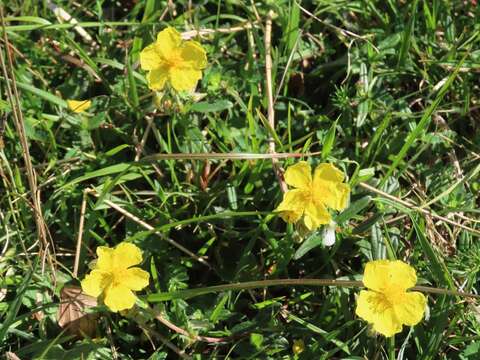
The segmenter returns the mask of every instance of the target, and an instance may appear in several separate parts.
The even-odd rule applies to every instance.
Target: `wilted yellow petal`
[[[147,81],[150,89],[155,90],[162,90],[164,87],[169,75],[167,67],[160,67],[160,68],[153,70],[150,71],[147,75]]]
[[[111,311],[115,312],[132,308],[136,301],[136,297],[131,290],[122,284],[115,286],[110,286],[105,290],[104,297],[104,302],[106,306],[108,306]]]
[[[139,268],[133,267],[135,268],[130,268],[126,270],[123,276],[122,283],[124,285],[130,289],[135,291],[139,291],[149,285],[149,273]]]
[[[115,247],[113,255],[114,268],[121,269],[121,268],[125,269],[138,264],[142,262],[142,252],[138,247],[131,243],[123,242]]]
[[[207,64],[207,60],[206,53],[204,49],[198,42],[194,41],[188,41],[183,44],[180,54],[183,62],[182,67],[190,67],[197,70],[200,70],[205,68]]]
[[[172,67],[169,73],[169,79],[172,86],[175,90],[180,91],[189,91],[194,89],[199,79],[201,79],[202,71],[190,68]]]
[[[157,49],[156,44],[152,44],[144,48],[140,53],[140,65],[143,70],[153,70],[161,67],[163,63],[163,59],[160,53]]]
[[[304,220],[305,225],[309,230],[313,230],[319,227],[320,225],[329,224],[332,218],[323,205],[319,204],[315,204],[314,202],[309,202],[305,209],[305,213]]]
[[[165,59],[169,57],[181,44],[182,40],[181,35],[177,30],[171,27],[167,27],[167,28],[158,33],[156,42],[155,44],[157,52]]]
[[[98,297],[108,285],[110,278],[108,273],[103,272],[99,270],[94,270],[84,278],[81,282],[81,286],[84,293],[93,297]]]
[[[83,112],[88,109],[91,105],[91,101],[89,100],[79,100],[81,101],[75,100],[67,100],[67,105],[71,111],[76,112],[74,113],[79,113]]]
[[[377,291],[382,291],[393,286],[397,289],[404,291],[409,288],[415,286],[417,279],[415,271],[411,266],[401,261],[375,260],[367,263],[364,271],[363,282],[367,288]]]
[[[408,292],[404,294],[399,302],[394,304],[394,310],[400,322],[406,325],[411,326],[418,324],[423,318],[426,305],[426,300],[425,296],[421,293],[417,292]]]
[[[311,172],[311,168],[309,164],[305,161],[301,161],[287,168],[284,175],[285,180],[287,184],[296,188],[311,191],[312,179]]]

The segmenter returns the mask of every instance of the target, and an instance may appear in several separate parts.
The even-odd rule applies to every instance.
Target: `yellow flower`
[[[402,325],[413,326],[420,322],[423,318],[426,305],[426,298],[421,292],[407,292],[406,290],[416,285],[417,278],[415,270],[411,266],[401,261],[377,260],[367,263],[365,269],[363,279],[363,283],[369,290],[362,290],[357,299],[356,314],[373,325],[373,329],[387,337],[390,337],[402,331]]]
[[[137,298],[133,291],[139,291],[148,285],[149,281],[149,273],[137,267],[131,267],[142,262],[142,254],[140,249],[136,246],[130,243],[122,242],[114,248],[104,247],[102,246],[97,248],[97,252],[98,258],[94,269],[85,278],[81,283],[83,292],[90,296],[97,297],[103,294],[103,302],[114,312],[129,309],[133,307]]]
[[[69,109],[76,113],[80,113],[86,111],[91,105],[91,101],[89,100],[79,100],[81,101],[75,100],[67,100],[67,105]]]
[[[180,33],[173,28],[168,27],[157,35],[157,41],[143,49],[140,54],[140,62],[142,70],[148,70],[147,78],[148,84],[150,89],[157,90],[163,89],[167,81],[169,82],[176,91],[193,90],[202,75],[201,70],[205,68],[207,64],[206,52],[198,42],[192,40],[186,41],[182,41]]]
[[[318,165],[312,178],[310,165],[304,161],[300,162],[288,168],[285,173],[285,180],[287,184],[295,188],[287,191],[284,195],[283,200],[276,210],[280,212],[280,215],[286,222],[293,223],[297,222],[302,216],[306,227],[310,230],[312,230],[323,224],[329,224],[331,220],[331,216],[327,210],[327,207],[337,210],[342,210],[346,207],[350,190],[349,186],[343,183],[344,177],[343,173],[332,164],[324,163]]]
[[[305,348],[305,347],[304,343],[302,339],[298,339],[293,341],[292,352],[296,355],[297,355],[303,352]]]

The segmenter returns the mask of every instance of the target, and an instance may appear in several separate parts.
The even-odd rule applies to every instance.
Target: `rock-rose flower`
[[[417,279],[415,270],[411,266],[401,261],[377,260],[367,263],[365,269],[363,279],[363,284],[370,290],[362,290],[357,299],[356,314],[373,325],[373,329],[384,336],[389,337],[402,331],[402,325],[413,326],[420,322],[423,318],[426,305],[426,298],[421,292],[407,292],[408,289],[415,286]]]
[[[102,295],[104,304],[114,312],[133,308],[137,298],[133,291],[139,291],[148,285],[149,281],[149,273],[137,267],[132,267],[141,263],[142,259],[142,254],[140,249],[133,244],[124,242],[118,245],[114,248],[104,247],[102,246],[97,248],[98,259],[94,268],[85,278],[81,283],[83,292],[93,297],[98,297]]]
[[[202,69],[206,68],[207,62],[206,52],[198,42],[192,40],[186,41],[182,41],[180,33],[173,28],[169,27],[158,33],[156,42],[143,49],[140,54],[140,60],[141,68],[148,71],[147,80],[149,88],[153,90],[162,90],[167,82],[177,91],[186,91],[194,89],[198,81],[202,76]]]
[[[309,230],[313,230],[322,225],[331,223],[331,216],[326,209],[342,210],[346,207],[350,191],[349,186],[343,182],[344,178],[344,174],[332,164],[326,163],[322,163],[316,167],[312,180],[311,167],[306,161],[301,161],[287,169],[284,175],[286,183],[294,188],[285,193],[282,201],[276,210],[285,221],[291,223],[295,223],[303,216],[304,224]]]

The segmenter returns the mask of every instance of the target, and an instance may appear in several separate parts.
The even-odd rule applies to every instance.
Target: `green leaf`
[[[191,105],[189,109],[190,111],[195,112],[207,113],[212,112],[218,112],[223,111],[229,109],[233,107],[233,103],[227,100],[220,100],[212,103],[206,102],[199,102]]]
[[[91,179],[110,175],[118,173],[125,171],[135,165],[126,163],[125,163],[120,163],[87,173],[63,185],[60,189],[63,189],[75,184]]]
[[[297,250],[294,255],[293,258],[294,260],[298,260],[310,251],[315,248],[323,244],[323,236],[321,236],[316,232],[315,232],[306,239]]]
[[[342,224],[344,223],[359,213],[370,204],[371,200],[371,196],[366,196],[350,204],[350,206],[337,216],[335,220],[338,224]]]
[[[258,350],[260,350],[262,346],[264,338],[262,334],[254,333],[253,332],[250,336],[250,343]]]
[[[327,159],[333,147],[335,139],[337,123],[338,121],[338,117],[331,126],[326,135],[324,141],[322,148],[321,156],[323,160]]]

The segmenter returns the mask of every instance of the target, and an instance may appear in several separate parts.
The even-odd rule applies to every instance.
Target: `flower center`
[[[180,51],[176,50],[174,50],[165,60],[166,64],[168,68],[174,68],[180,66],[181,63],[183,62],[182,59]]]
[[[402,291],[394,288],[386,288],[380,292],[376,292],[376,296],[370,298],[370,303],[374,312],[381,313],[392,307],[402,301]]]
[[[112,270],[108,275],[105,280],[106,280],[107,286],[116,287],[122,284],[124,278],[125,280],[126,270],[128,269],[112,269]]]

